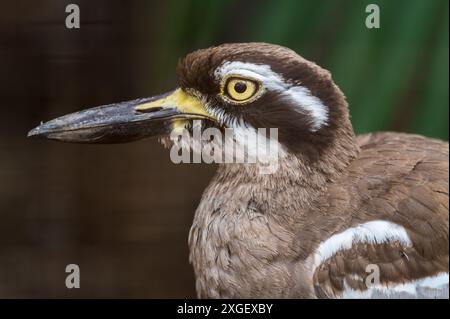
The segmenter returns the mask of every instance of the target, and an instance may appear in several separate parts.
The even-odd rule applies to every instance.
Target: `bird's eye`
[[[247,79],[235,77],[231,77],[226,80],[223,89],[223,93],[228,100],[233,103],[247,103],[253,99],[259,89],[259,83],[255,81]]]

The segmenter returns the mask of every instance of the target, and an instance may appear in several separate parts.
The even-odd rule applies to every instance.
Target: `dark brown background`
[[[1,65],[0,190],[0,297],[195,297],[193,275],[188,261],[187,236],[194,211],[214,169],[210,167],[173,165],[167,153],[154,139],[125,145],[101,146],[70,145],[25,139],[26,132],[40,122],[82,108],[150,95],[170,89],[175,83],[174,67],[178,58],[167,56],[167,77],[154,80],[155,56],[164,54],[155,39],[166,24],[156,12],[160,5],[134,2],[129,6],[126,1],[80,1],[82,25],[80,30],[66,30],[64,23],[65,1],[13,1],[1,4],[0,55]],[[81,289],[68,290],[65,286],[65,266],[74,262],[81,267]],[[133,21],[133,17],[147,9],[146,20]],[[145,23],[149,26],[143,32],[138,23]]]
[[[364,28],[366,2],[348,0],[250,2],[246,1],[86,1],[36,1],[14,0],[0,3],[0,298],[29,297],[194,297],[194,278],[188,259],[187,236],[194,211],[215,168],[207,165],[173,165],[168,154],[154,139],[124,145],[82,146],[26,139],[26,132],[43,121],[88,107],[148,96],[166,91],[176,85],[174,68],[178,58],[191,50],[225,42],[264,41],[285,44],[331,70],[337,82],[347,94],[357,132],[390,129],[414,132],[448,139],[448,1],[374,1],[382,4],[384,29],[373,32]],[[81,11],[81,30],[65,29],[65,5],[71,2],[79,4]],[[65,265],[76,262],[81,268],[81,289],[68,290],[65,286]]]

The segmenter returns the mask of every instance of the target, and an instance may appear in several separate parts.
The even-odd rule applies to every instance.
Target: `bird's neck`
[[[241,287],[251,287],[261,284],[255,278],[248,274],[253,271],[269,267],[268,273],[281,276],[284,268],[265,261],[280,258],[280,252],[290,252],[292,241],[298,233],[297,224],[302,215],[326,190],[327,186],[344,174],[346,168],[357,155],[358,151],[353,132],[344,136],[340,136],[314,163],[298,154],[288,153],[279,159],[278,168],[270,174],[262,174],[257,164],[221,164],[215,177],[205,192],[195,215],[189,237],[190,257],[197,279],[197,289],[200,297],[231,297],[250,295]],[[286,296],[291,295],[291,291],[287,288],[284,292]],[[249,277],[256,280],[249,283]],[[280,288],[274,284],[273,289]],[[268,283],[269,292],[272,286]],[[254,258],[257,251],[258,257]]]
[[[302,206],[307,204],[326,189],[327,185],[338,179],[345,171],[346,167],[354,160],[359,152],[359,148],[356,142],[356,138],[352,129],[347,130],[342,130],[338,136],[323,150],[313,160],[301,152],[297,153],[287,152],[279,157],[274,169],[267,171],[267,166],[259,164],[221,164],[215,180],[223,184],[227,184],[231,187],[239,185],[251,185],[256,198],[257,197],[270,197],[281,192],[285,192],[285,195],[292,193],[293,199],[301,201]]]

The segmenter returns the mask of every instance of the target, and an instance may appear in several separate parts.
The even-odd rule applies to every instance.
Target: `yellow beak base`
[[[215,120],[207,111],[202,103],[199,99],[192,95],[187,93],[180,88],[178,88],[169,95],[157,100],[135,106],[135,110],[139,112],[151,112],[165,108],[175,108],[181,113],[192,116],[199,116],[197,117]]]

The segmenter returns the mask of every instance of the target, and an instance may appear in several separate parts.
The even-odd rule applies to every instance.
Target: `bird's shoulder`
[[[316,295],[324,297],[409,297],[426,296],[437,297],[448,294],[448,228],[449,224],[448,171],[448,143],[415,135],[392,133],[380,133],[358,136],[360,154],[350,165],[346,173],[338,180],[333,183],[315,204],[314,212],[307,216],[309,223],[308,230],[303,229],[303,243],[308,237],[313,238],[310,258],[313,264],[313,278]],[[370,286],[366,281],[372,268],[379,271],[378,286]]]
[[[418,222],[437,223],[448,222],[449,184],[449,176],[448,143],[416,135],[395,133],[366,134],[358,137],[360,152],[357,158],[349,165],[344,173],[337,179],[329,183],[327,188],[311,206],[317,215],[317,209],[322,214],[338,216],[342,219],[350,218],[355,221],[385,218],[392,222],[398,222],[424,234],[433,232],[430,228],[420,226]]]

